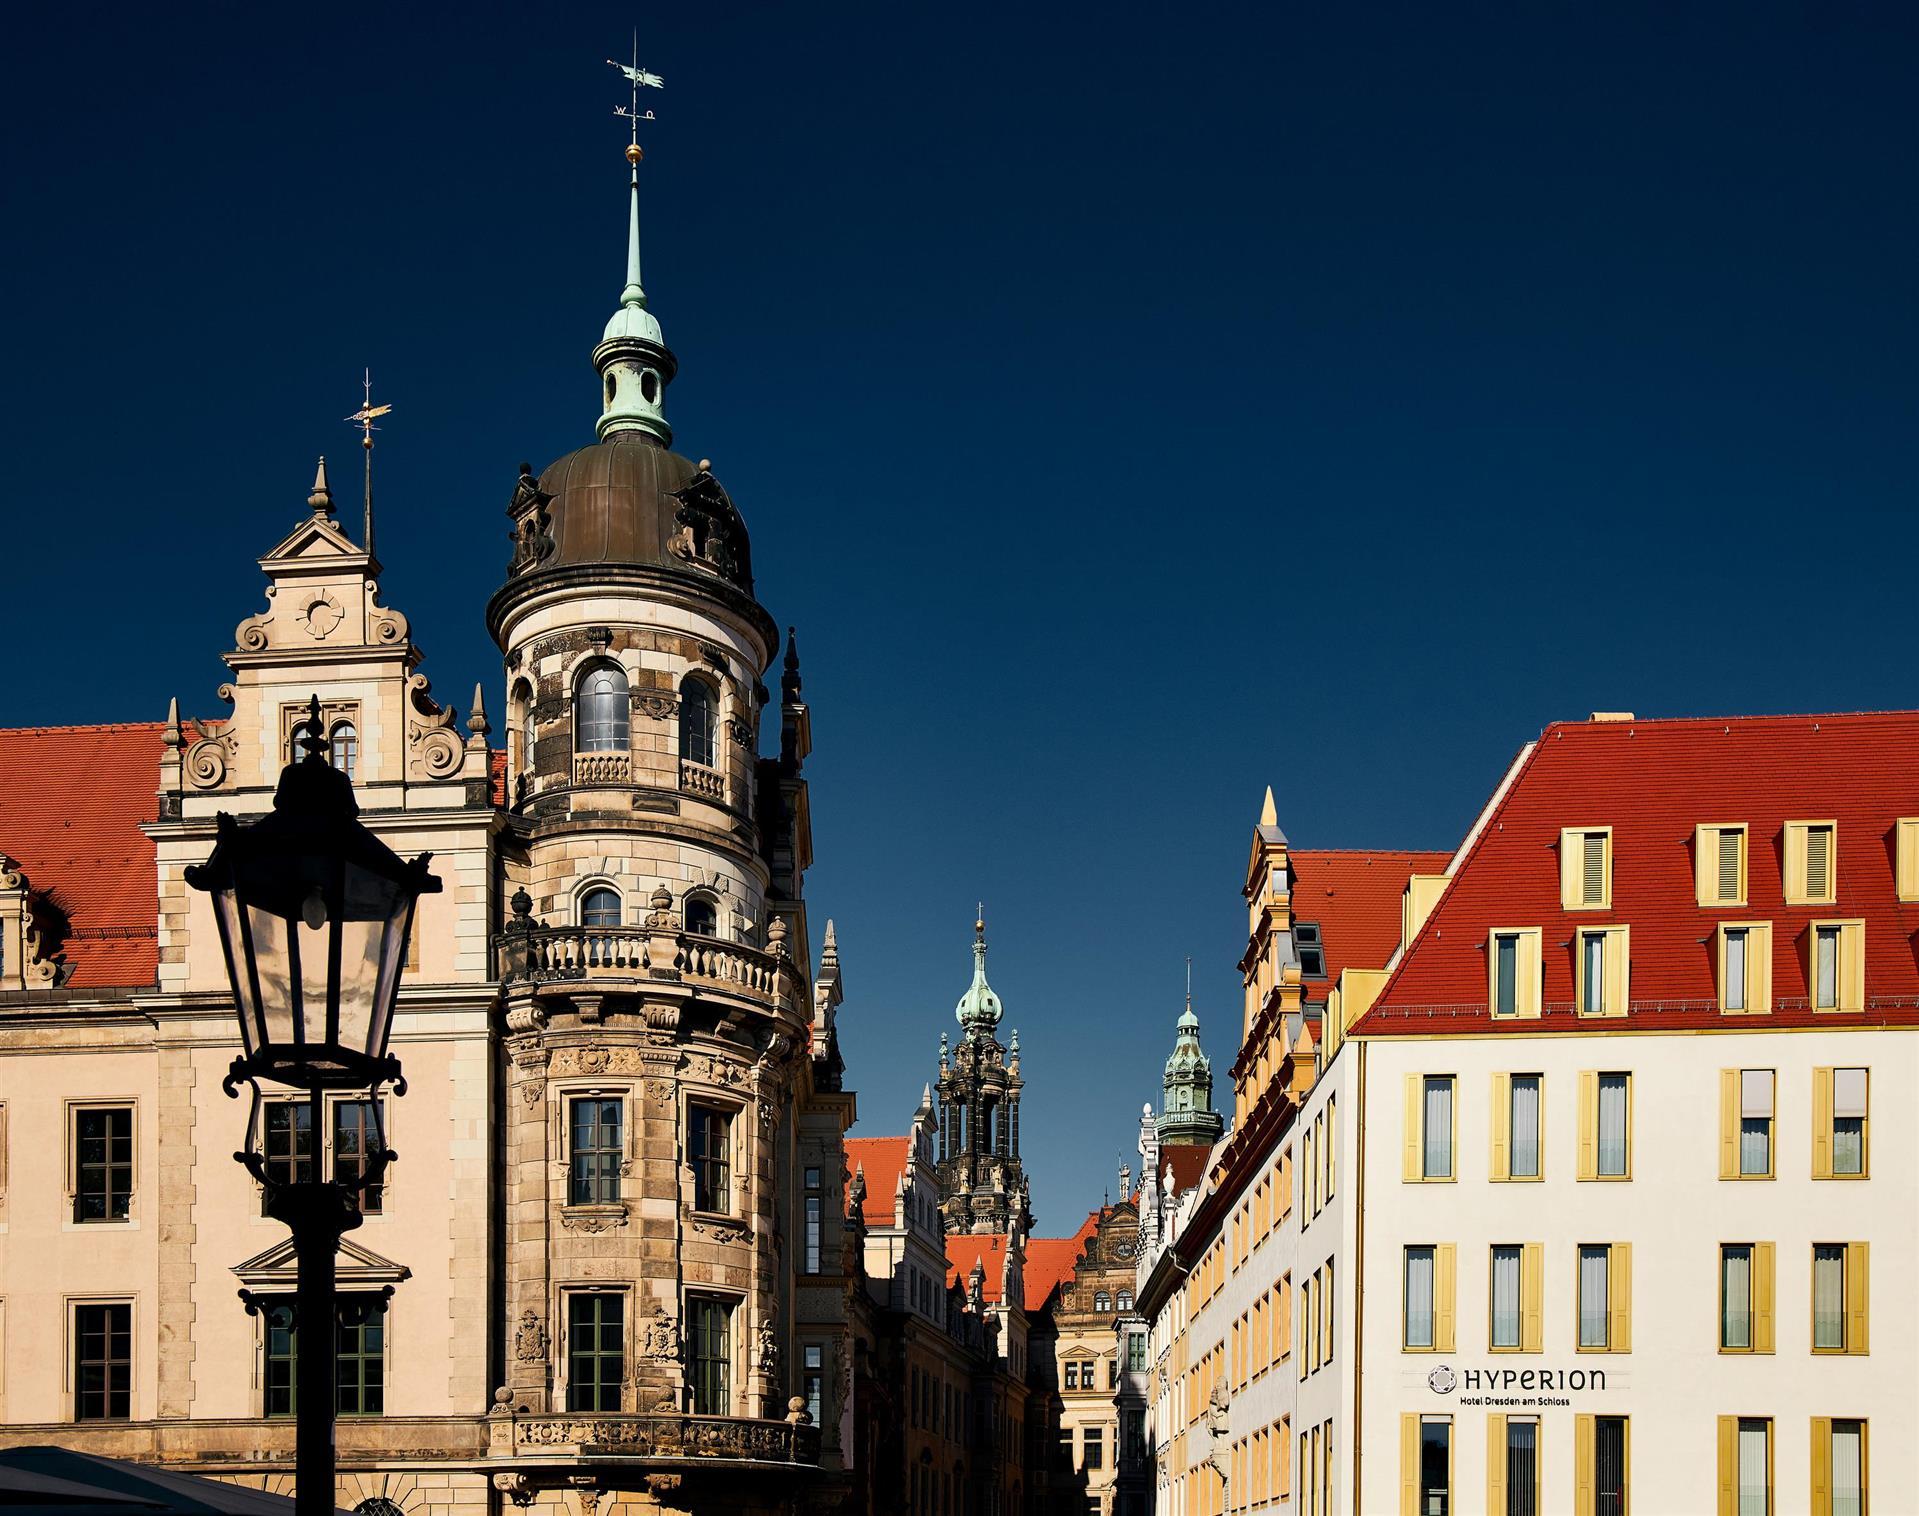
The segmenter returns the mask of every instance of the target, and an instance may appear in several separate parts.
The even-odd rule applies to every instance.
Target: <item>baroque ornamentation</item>
[[[344,618],[344,613],[338,602],[324,591],[320,591],[305,606],[298,619],[301,627],[307,634],[317,639],[324,639],[339,627]]]
[[[463,762],[465,746],[455,731],[456,713],[451,707],[440,707],[429,698],[430,682],[425,675],[416,672],[408,678],[409,701],[412,717],[408,723],[408,743],[427,778],[445,778],[457,774]]]
[[[680,503],[675,515],[679,529],[670,546],[679,558],[708,567],[728,581],[752,593],[750,548],[743,521],[724,489],[709,471],[701,470],[673,495]]]
[[[648,1359],[671,1362],[679,1360],[680,1350],[677,1326],[674,1319],[657,1300],[653,1312],[646,1324],[643,1336],[643,1354]]]
[[[365,582],[367,602],[367,639],[370,644],[397,644],[407,640],[409,628],[406,617],[400,612],[379,605],[377,581],[368,578]]]
[[[515,1351],[517,1359],[524,1362],[542,1361],[547,1357],[548,1341],[546,1331],[538,1315],[530,1309],[524,1312],[515,1335]]]
[[[749,1235],[748,1227],[742,1222],[728,1219],[701,1216],[691,1219],[690,1228],[696,1235],[716,1242],[733,1243],[746,1241]]]
[[[632,695],[632,704],[652,719],[667,720],[674,716],[678,708],[678,697],[672,692],[636,689]]]
[[[233,756],[233,738],[229,733],[218,736],[204,736],[190,746],[185,754],[184,771],[188,782],[197,789],[217,789],[226,782]]]
[[[587,1208],[562,1208],[561,1223],[564,1229],[596,1235],[606,1231],[627,1226],[627,1214],[624,1205]]]

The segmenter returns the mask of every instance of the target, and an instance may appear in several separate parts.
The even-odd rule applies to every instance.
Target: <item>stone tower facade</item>
[[[938,1171],[944,1224],[948,1233],[1030,1233],[1032,1222],[1020,1149],[1020,1102],[1022,1087],[1017,1030],[1008,1048],[995,1036],[1003,1006],[986,979],[986,945],[983,916],[976,921],[973,980],[955,1008],[961,1030],[958,1044],[950,1048],[942,1033],[936,1092],[941,1114]]]
[[[756,598],[746,524],[710,468],[670,452],[663,393],[678,369],[640,288],[635,210],[626,290],[592,357],[603,382],[598,438],[536,474],[523,464],[510,504],[512,561],[487,615],[505,662],[510,803],[501,844],[510,914],[502,935],[507,1064],[505,1295],[509,1374],[495,1450],[525,1467],[520,1415],[534,1436],[602,1444],[623,1458],[702,1456],[701,1471],[673,1475],[688,1497],[703,1478],[736,1499],[759,1477],[732,1460],[791,1457],[775,1448],[809,1403],[822,1419],[820,1463],[837,1466],[848,1416],[843,1267],[837,1245],[844,1130],[854,1117],[837,1050],[838,958],[829,922],[815,977],[802,887],[812,848],[803,765],[811,744],[796,647],[789,634],[780,686],[778,757],[760,757],[761,723],[773,699],[762,680],[780,653],[777,626]],[[611,1427],[536,1418],[611,1412],[644,1419]],[[603,1488],[631,1488],[634,1475],[602,1471]],[[712,1446],[676,1446],[695,1431]]]

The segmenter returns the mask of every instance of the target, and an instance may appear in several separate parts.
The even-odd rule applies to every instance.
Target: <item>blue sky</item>
[[[516,471],[590,440],[598,402],[588,355],[622,283],[623,169],[613,70],[637,22],[643,61],[666,77],[644,169],[647,288],[682,368],[667,402],[683,452],[709,457],[749,520],[763,599],[800,633],[815,730],[813,909],[837,919],[849,991],[843,1027],[863,1135],[903,1129],[967,978],[974,901],[986,900],[993,978],[1025,1050],[1027,1147],[1041,1232],[1064,1232],[1110,1185],[1171,1042],[1187,954],[1222,1094],[1239,1012],[1240,869],[1264,785],[1298,845],[1451,846],[1516,748],[1547,720],[1618,707],[1645,715],[1912,706],[1918,306],[1914,291],[1914,12],[1890,6],[840,6],[38,9],[12,26],[20,70],[6,94],[4,429],[13,480],[3,621],[15,656],[0,719],[16,724],[158,718],[169,695],[210,714],[235,623],[262,605],[255,560],[298,518],[318,451],[348,467],[362,364],[396,408],[379,453],[386,601],[407,611],[442,696],[502,683],[481,610],[506,561],[503,509]]]

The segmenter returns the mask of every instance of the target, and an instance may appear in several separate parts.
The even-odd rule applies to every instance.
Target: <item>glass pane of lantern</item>
[[[286,921],[257,905],[248,905],[245,913],[251,930],[252,948],[260,993],[265,1043],[282,1047],[294,1041],[294,1027],[298,1013],[297,997],[293,984],[292,946]]]
[[[397,883],[351,864],[345,868],[345,909],[343,913],[339,992],[339,1042],[343,1047],[369,1055],[381,1052],[385,1036],[387,986],[383,973],[396,974],[404,957],[404,935],[408,903],[403,888]]]
[[[243,1038],[243,1051],[249,1057],[255,1052],[262,1034],[259,1003],[254,996],[251,975],[246,971],[247,955],[242,942],[240,917],[234,892],[230,887],[211,891],[213,908],[221,936],[224,955],[229,966]]]

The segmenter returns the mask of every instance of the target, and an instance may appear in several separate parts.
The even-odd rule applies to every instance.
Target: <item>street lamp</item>
[[[404,861],[360,823],[350,780],[328,762],[317,695],[297,739],[306,755],[283,768],[270,814],[244,826],[222,812],[211,857],[185,872],[190,885],[210,893],[241,1032],[243,1056],[233,1062],[222,1086],[234,1097],[242,1081],[253,1088],[247,1150],[234,1155],[264,1189],[267,1213],[291,1228],[297,1260],[295,1326],[305,1343],[296,1364],[296,1516],[330,1516],[334,1509],[336,1374],[335,1257],[342,1234],[361,1225],[360,1191],[378,1182],[395,1155],[385,1144],[378,1098],[369,1098],[374,1128],[361,1174],[351,1181],[325,1177],[319,1167],[326,1091],[367,1089],[391,1080],[396,1097],[406,1091],[398,1060],[386,1052],[392,1013],[416,900],[442,886],[427,869],[429,855]],[[310,1178],[277,1178],[252,1140],[259,1127],[262,1079],[308,1092]],[[260,1306],[243,1291],[250,1312]]]

